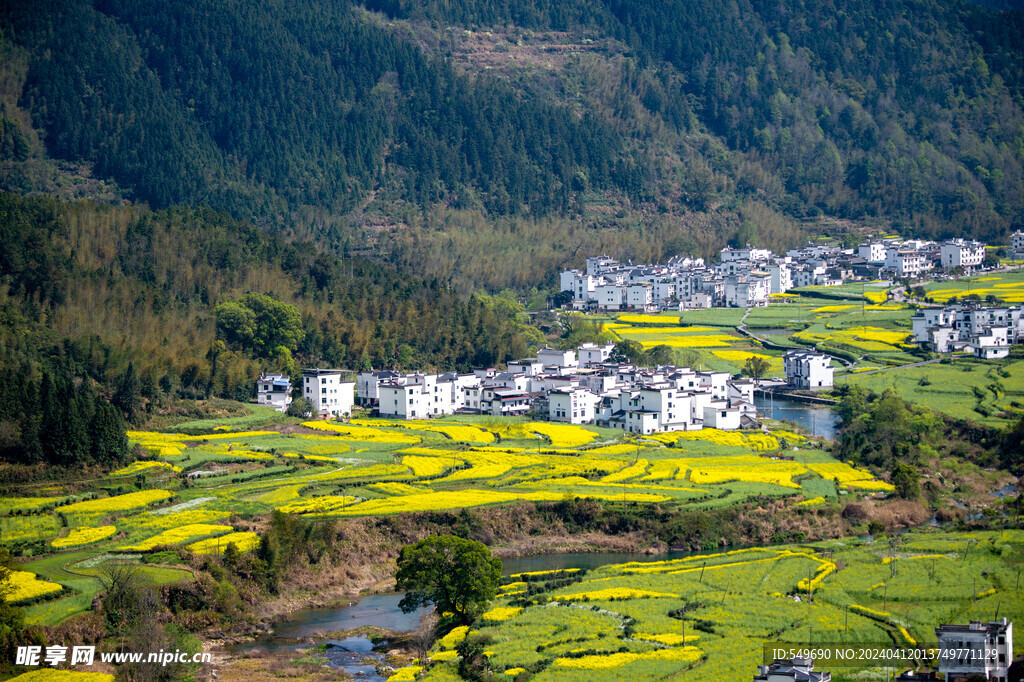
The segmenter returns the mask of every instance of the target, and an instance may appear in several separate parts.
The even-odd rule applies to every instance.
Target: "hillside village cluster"
[[[778,296],[798,287],[839,285],[849,281],[876,280],[889,277],[918,278],[927,274],[956,271],[968,275],[980,269],[985,260],[986,244],[956,238],[942,242],[891,238],[862,244],[855,249],[813,245],[788,251],[783,257],[767,249],[726,247],[720,251],[720,263],[708,267],[702,258],[676,257],[663,264],[643,265],[623,264],[606,256],[588,257],[585,271],[571,269],[560,272],[560,291],[573,293],[571,307],[580,310],[616,311],[625,309],[646,311],[681,310],[718,306],[731,307],[766,306],[773,295]],[[1011,238],[1011,251],[1016,256],[1024,259],[1024,232],[1015,232]]]
[[[648,369],[613,360],[614,344],[585,344],[574,350],[541,349],[536,357],[510,362],[505,371],[489,368],[434,374],[371,370],[357,373],[338,369],[303,369],[300,390],[318,417],[349,416],[356,405],[393,419],[422,419],[458,413],[501,416],[546,415],[551,421],[609,426],[640,434],[712,428],[731,430],[758,426],[752,379],[733,379],[729,373],[670,366]],[[986,245],[958,239],[941,242],[888,239],[859,245],[856,250],[827,246],[810,246],[779,256],[763,248],[722,249],[720,264],[708,268],[702,259],[674,258],[664,265],[625,265],[606,256],[588,257],[585,271],[569,270],[560,273],[562,292],[572,294],[571,307],[579,310],[650,311],[726,306],[747,307],[766,305],[773,296],[798,286],[839,284],[849,280],[889,276],[914,277],[938,268],[969,273],[983,265]],[[1012,345],[1024,339],[1024,321],[1019,307],[964,304],[919,308],[912,317],[913,340],[934,352],[969,351],[988,360],[1007,356]],[[821,390],[834,385],[830,356],[812,349],[793,349],[783,356],[786,385],[794,389]],[[291,377],[266,373],[257,380],[258,402],[285,411],[292,400]],[[1024,232],[1012,235],[1012,253],[1024,257]]]
[[[508,363],[506,371],[488,368],[466,373],[401,373],[385,370],[354,373],[335,369],[306,369],[301,376],[302,395],[312,403],[314,415],[325,416],[348,416],[355,405],[376,410],[382,418],[421,419],[458,413],[517,417],[532,411],[553,421],[577,424],[599,424],[641,434],[663,431],[697,430],[706,427],[728,430],[757,427],[757,411],[754,404],[754,382],[749,379],[733,379],[729,373],[668,366],[649,369],[612,361],[614,344],[585,344],[574,350],[541,349],[535,357]],[[785,367],[792,386],[800,388],[824,388],[833,385],[829,356],[802,348],[786,355]],[[277,374],[263,374],[257,383],[258,401],[284,411],[291,402],[291,378]]]
[[[986,244],[954,238],[941,243],[918,240],[888,239],[859,245],[856,250],[829,246],[810,246],[779,256],[764,248],[722,248],[720,264],[708,267],[703,259],[673,258],[665,264],[643,265],[623,264],[606,256],[587,257],[585,272],[573,269],[560,272],[560,289],[573,295],[569,306],[577,310],[612,312],[625,310],[650,312],[714,307],[765,307],[774,296],[778,300],[792,288],[807,286],[831,286],[883,277],[920,278],[928,273],[957,272],[972,274],[984,263]],[[1007,357],[1011,346],[1024,338],[1024,324],[1020,306],[986,306],[965,303],[918,310],[912,317],[914,342],[935,353],[966,351],[986,360]],[[1011,236],[1011,254],[1024,259],[1024,231]]]

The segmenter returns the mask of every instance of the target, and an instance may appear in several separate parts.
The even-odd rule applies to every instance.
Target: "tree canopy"
[[[400,603],[401,610],[407,613],[431,603],[441,612],[452,612],[460,623],[469,625],[497,593],[502,567],[500,559],[492,556],[490,549],[481,543],[451,535],[435,535],[403,548],[398,559],[397,590],[407,592]]]

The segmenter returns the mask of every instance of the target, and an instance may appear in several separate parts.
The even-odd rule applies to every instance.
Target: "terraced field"
[[[651,504],[712,508],[735,504],[756,496],[835,500],[837,483],[852,493],[892,489],[869,473],[834,460],[799,434],[778,429],[770,434],[714,431],[660,434],[635,442],[622,442],[622,431],[553,423],[469,418],[428,421],[355,420],[351,423],[310,422],[284,430],[229,431],[205,423],[208,433],[131,432],[129,437],[152,457],[132,466],[131,485],[119,470],[83,494],[0,500],[0,540],[17,553],[49,555],[24,566],[44,579],[28,597],[30,622],[50,623],[87,608],[100,586],[95,576],[107,560],[140,562],[158,582],[188,576],[158,565],[161,551],[184,546],[198,553],[223,552],[229,543],[246,552],[259,544],[249,518],[276,510],[311,517],[346,517],[466,508],[525,500],[542,502],[584,497],[620,504]],[[137,475],[144,478],[146,490],[134,490]]]
[[[969,533],[913,532],[903,536],[899,547],[852,538],[800,546],[781,546],[714,553],[669,561],[612,565],[589,572],[578,570],[512,576],[490,610],[469,628],[460,628],[436,646],[421,680],[457,680],[458,653],[452,649],[467,635],[488,635],[489,666],[513,679],[591,681],[599,674],[607,679],[727,680],[751,678],[761,661],[764,641],[820,644],[850,642],[910,645],[934,642],[934,628],[941,623],[991,620],[996,612],[1018,622],[1024,617],[1024,592],[1016,577],[1024,554],[1024,530]],[[834,681],[885,679],[882,668],[831,668]]]

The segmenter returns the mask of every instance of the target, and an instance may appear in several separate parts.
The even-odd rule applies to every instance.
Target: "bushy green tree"
[[[917,469],[912,465],[905,463],[899,463],[892,472],[892,484],[895,486],[897,494],[904,499],[916,499],[920,494],[920,490],[919,475]]]
[[[250,351],[257,357],[280,357],[282,347],[290,352],[296,349],[305,336],[300,313],[297,307],[277,300],[269,296],[250,292],[241,297],[237,302],[224,302],[215,307],[218,335],[231,346]]]
[[[468,625],[481,613],[488,601],[496,595],[501,573],[501,561],[482,543],[449,535],[435,535],[403,548],[397,561],[398,569],[396,576],[397,590],[407,592],[400,603],[401,610],[407,613],[432,603],[440,612],[451,612],[460,623]]]

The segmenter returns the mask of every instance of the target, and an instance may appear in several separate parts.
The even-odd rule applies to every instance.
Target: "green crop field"
[[[893,368],[872,374],[854,373],[837,377],[837,385],[856,385],[878,393],[890,388],[904,399],[960,419],[967,419],[998,427],[1004,426],[1024,412],[1024,360],[988,362],[961,357],[951,364],[936,363],[917,367]]]
[[[833,460],[812,441],[779,425],[768,434],[715,431],[663,433],[626,443],[620,430],[481,416],[428,421],[354,420],[350,423],[310,422],[288,434],[271,431],[229,431],[217,423],[205,434],[130,432],[130,438],[154,457],[181,470],[154,465],[135,469],[153,489],[137,492],[122,475],[99,481],[91,492],[95,499],[53,509],[39,498],[0,500],[8,515],[0,516],[1,541],[21,556],[47,554],[23,564],[26,569],[66,587],[59,597],[29,606],[29,621],[48,625],[88,608],[101,586],[97,577],[106,562],[143,562],[170,547],[183,547],[211,537],[237,537],[251,546],[251,539],[227,522],[277,510],[304,515],[345,517],[477,507],[518,501],[558,501],[581,496],[621,504],[681,505],[698,509],[718,508],[760,497],[802,499],[837,496],[835,480],[851,495],[881,493],[892,488],[868,472]],[[156,583],[185,578],[187,573],[142,563]],[[77,545],[65,549],[50,544],[59,537]]]
[[[1019,622],[1024,615],[1024,594],[1019,583],[1020,562],[1024,559],[1024,530],[996,532],[956,533],[915,531],[902,536],[898,546],[852,538],[800,546],[781,546],[712,553],[671,561],[609,565],[590,572],[575,570],[532,576],[515,576],[469,632],[491,636],[488,646],[490,668],[513,677],[524,672],[531,680],[592,680],[596,674],[615,679],[725,680],[750,678],[762,660],[762,646],[766,641],[808,644],[855,642],[915,646],[935,641],[934,628],[940,624],[992,619],[997,614]],[[422,680],[451,680],[459,660],[451,648],[466,632],[462,628],[436,646]],[[883,667],[831,668],[836,682],[885,679]],[[1016,653],[1024,651],[1024,643],[1016,642]]]

